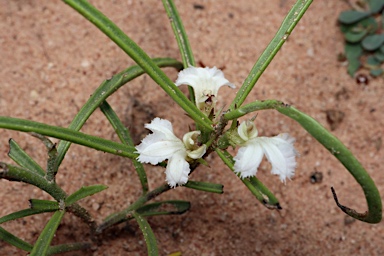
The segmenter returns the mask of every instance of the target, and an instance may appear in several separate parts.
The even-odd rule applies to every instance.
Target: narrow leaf
[[[56,148],[56,144],[52,142],[49,138],[40,134],[33,132],[29,133],[40,140],[41,140],[46,147],[48,152],[48,156],[46,172],[46,179],[50,182],[55,182],[55,178],[58,168],[55,164],[58,153]]]
[[[194,103],[191,102],[182,92],[150,58],[134,41],[130,38],[115,24],[86,0],[63,0],[65,2],[90,21],[114,42],[138,64],[162,89],[199,125],[210,131],[214,130],[212,126],[212,121],[199,110]]]
[[[1,227],[0,228],[0,239],[22,250],[29,252],[32,250],[33,246],[7,231]]]
[[[8,156],[19,165],[40,175],[44,177],[45,173],[42,167],[33,160],[13,139],[10,139],[9,142],[10,149],[8,153]]]
[[[31,209],[49,211],[54,211],[59,210],[59,205],[57,201],[53,201],[36,199],[31,199],[29,200]]]
[[[178,44],[179,49],[182,57],[184,68],[188,68],[190,66],[196,66],[196,65],[190,44],[188,38],[187,34],[183,25],[183,24],[173,0],[162,0],[165,9],[169,18],[174,35]],[[194,89],[189,85],[188,87],[190,99],[194,104],[195,102]]]
[[[75,117],[71,123],[68,128],[77,131],[79,131],[86,121],[95,110],[99,107],[101,103],[105,100],[122,86],[128,82],[141,75],[145,73],[139,66],[135,65],[135,66],[130,67],[119,73],[115,75],[110,79],[104,81],[93,93],[88,100],[80,110]],[[154,63],[160,67],[173,67],[179,70],[182,69],[182,64],[176,60],[169,58],[153,58]],[[57,161],[56,165],[59,166],[63,159],[71,144],[71,142],[67,141],[60,141],[58,148],[58,154]]]
[[[70,195],[65,199],[65,205],[68,206],[69,206],[78,201],[88,196],[90,196],[97,193],[102,191],[108,188],[107,186],[103,185],[90,185],[92,186],[82,187],[77,191]]]
[[[128,130],[123,124],[115,112],[107,102],[108,101],[104,101],[100,106],[100,109],[107,118],[113,127],[121,141],[125,144],[134,147],[134,145],[132,139]],[[138,175],[142,186],[142,190],[145,194],[148,190],[148,185],[147,176],[144,169],[143,164],[136,160],[137,159],[132,159],[133,164]]]
[[[52,246],[50,246],[48,250],[47,255],[53,255],[55,254],[69,252],[69,251],[84,250],[88,249],[92,246],[91,245],[90,243],[71,243],[69,244],[64,244]],[[75,255],[77,254],[72,254]]]
[[[188,38],[188,37],[176,7],[173,1],[171,0],[162,0],[165,9],[169,18],[173,31],[179,47],[183,62],[184,68],[186,68],[190,66],[196,66],[196,65],[190,44]]]
[[[49,212],[54,211],[56,210],[38,209],[25,209],[7,215],[0,218],[0,224],[4,223],[8,221],[16,220],[17,219],[22,218],[33,215],[38,214],[45,212]]]
[[[31,256],[38,256],[47,255],[48,250],[51,242],[56,231],[65,213],[65,211],[56,211],[46,225],[42,232],[39,236],[34,246],[30,255]]]
[[[141,230],[144,236],[144,239],[146,243],[149,256],[157,256],[159,255],[156,238],[149,224],[144,217],[135,212],[131,213],[135,219],[138,223]]]
[[[204,191],[208,192],[221,194],[224,192],[223,189],[223,185],[221,184],[217,184],[205,182],[193,181],[189,180],[184,186],[188,188]]]
[[[32,121],[8,117],[4,117],[0,116],[0,128],[22,131],[27,132],[34,132],[48,136],[53,137],[89,147],[102,151],[126,157],[131,158],[136,158],[138,154],[132,153],[136,150],[134,147],[130,147],[126,145],[86,134],[66,128],[58,127]]]
[[[188,210],[190,209],[190,202],[186,201],[178,200],[167,200],[169,201],[164,201],[153,203],[147,204],[137,209],[136,212],[140,214],[142,216],[148,216],[165,215],[182,214]]]
[[[244,82],[242,86],[237,93],[235,98],[232,102],[230,106],[230,110],[240,107],[247,97],[253,88],[256,83],[273,59],[282,46],[286,41],[293,30],[311,4],[313,0],[298,0],[293,6],[285,18],[276,34],[262,54],[258,59]]]

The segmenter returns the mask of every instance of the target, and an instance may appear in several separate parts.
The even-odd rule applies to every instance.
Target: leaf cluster
[[[341,12],[338,18],[340,25],[341,32],[343,33],[345,41],[345,57],[348,62],[347,72],[352,76],[361,68],[365,68],[369,70],[370,74],[374,77],[383,76],[384,50],[384,0],[364,0],[356,3],[356,5],[352,5],[353,9],[351,10]]]

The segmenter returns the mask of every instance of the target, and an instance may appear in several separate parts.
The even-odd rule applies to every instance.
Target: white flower
[[[226,85],[232,88],[235,88],[235,85],[229,82],[224,76],[223,72],[215,67],[211,68],[206,67],[204,68],[198,68],[191,66],[179,72],[177,79],[175,83],[178,86],[185,84],[193,87],[195,95],[196,104],[199,109],[208,114],[215,105],[217,101],[217,97],[218,91],[220,87]]]
[[[174,135],[172,125],[168,120],[158,118],[154,118],[150,124],[146,124],[145,127],[153,132],[153,133],[146,136],[142,141],[140,145],[136,146],[137,152],[135,153],[139,153],[137,160],[142,163],[148,163],[155,165],[167,159],[169,160],[166,169],[166,180],[171,187],[175,187],[177,185],[184,185],[188,180],[188,176],[190,172],[189,164],[186,160],[187,157],[194,159],[202,158],[206,151],[206,145],[204,145],[199,147],[195,141],[200,133],[199,131],[190,132],[185,135],[184,141],[189,141],[186,145]]]
[[[274,174],[279,175],[282,182],[285,182],[286,178],[291,179],[295,173],[296,162],[295,158],[298,154],[293,145],[295,139],[286,133],[271,138],[267,137],[257,137],[257,130],[253,122],[247,121],[241,124],[238,128],[238,134],[245,142],[234,158],[235,162],[234,168],[236,173],[239,173],[241,178],[255,176],[258,168],[264,155],[265,154],[272,167],[271,173]]]

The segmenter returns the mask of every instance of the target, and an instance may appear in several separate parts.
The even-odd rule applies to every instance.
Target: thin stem
[[[236,174],[237,176],[243,183],[260,202],[269,209],[275,209],[279,210],[282,209],[277,199],[270,190],[255,177],[242,179]],[[215,151],[226,165],[233,171],[231,172],[235,172],[234,167],[234,161],[232,156],[225,150],[223,151],[217,148],[216,147]]]
[[[171,189],[168,184],[164,184],[142,196],[138,198],[135,202],[125,209],[119,212],[117,212],[109,216],[98,226],[96,232],[100,233],[107,228],[126,220],[127,219],[127,215],[132,211],[136,210],[147,202],[159,195]]]

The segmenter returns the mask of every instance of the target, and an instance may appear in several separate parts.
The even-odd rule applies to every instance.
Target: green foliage
[[[358,9],[345,11],[340,14],[338,20],[340,24],[341,31],[344,35],[345,43],[345,56],[348,62],[348,73],[352,76],[362,67],[368,69],[373,77],[381,76],[383,69],[384,58],[383,57],[384,36],[383,32],[384,22],[384,0],[366,0],[364,1],[359,1]],[[377,61],[373,66],[369,59],[373,55]]]
[[[266,109],[274,109],[296,121],[335,156],[355,178],[362,187],[370,210],[364,214],[360,214],[349,208],[338,204],[341,209],[354,218],[371,223],[381,222],[381,199],[375,184],[361,165],[345,146],[316,121],[296,109],[276,100],[258,101],[242,105],[258,80],[282,46],[310,5],[312,1],[298,0],[287,15],[275,36],[255,64],[227,111],[222,111],[220,120],[208,117],[196,107],[193,97],[189,100],[160,68],[165,67],[173,67],[178,70],[189,65],[194,65],[194,59],[187,35],[173,1],[163,0],[164,7],[169,18],[179,46],[183,63],[169,58],[152,59],[115,24],[85,0],[63,0],[90,21],[132,58],[138,64],[122,71],[100,85],[76,115],[68,128],[57,127],[31,121],[8,117],[0,117],[0,128],[26,132],[31,132],[47,146],[47,164],[45,170],[39,165],[13,140],[9,141],[10,147],[9,156],[17,165],[0,162],[0,178],[15,182],[21,182],[37,187],[51,196],[53,200],[30,199],[30,208],[8,214],[0,219],[0,224],[6,222],[41,213],[54,212],[34,244],[28,243],[0,227],[0,239],[34,255],[49,255],[57,253],[86,249],[93,245],[98,235],[101,240],[103,233],[110,227],[126,221],[136,221],[144,236],[149,255],[159,255],[156,238],[146,218],[150,216],[181,214],[190,209],[190,202],[178,200],[148,202],[171,189],[166,183],[151,190],[148,184],[147,177],[143,164],[137,161],[137,154],[129,131],[106,100],[111,95],[125,84],[146,72],[194,121],[202,132],[203,142],[207,147],[207,155],[215,152],[230,169],[234,171],[234,161],[232,155],[225,149],[230,145],[221,141],[226,139],[226,125],[232,121],[231,130],[236,127],[238,118],[246,114]],[[132,161],[141,184],[141,194],[136,201],[127,205],[123,210],[110,214],[100,223],[96,223],[87,210],[79,205],[78,201],[108,188],[104,185],[83,186],[69,196],[56,182],[56,174],[72,142],[84,146],[128,158]],[[349,11],[340,15],[341,28],[346,37],[346,56],[350,63],[349,73],[353,75],[361,65],[360,58],[366,51],[374,51],[366,61],[373,75],[380,76],[383,72],[380,66],[384,59],[384,37],[375,32],[382,26],[371,16],[383,9],[384,1],[367,1],[370,11]],[[85,243],[62,244],[54,246],[50,245],[63,217],[69,211],[89,226],[91,237]],[[83,125],[98,107],[114,129],[121,142],[120,143],[79,132]],[[255,177],[240,179],[253,195],[266,207],[272,209],[281,209],[278,199],[273,194],[262,182]],[[221,194],[224,185],[190,180],[184,187],[202,191]],[[191,173],[201,164],[206,163],[205,159],[191,163]],[[57,146],[44,136],[54,137],[62,140]],[[168,163],[164,162],[158,165],[164,167]]]

